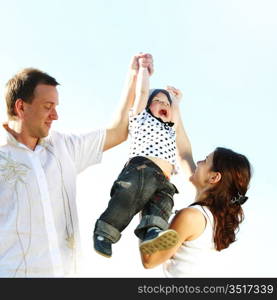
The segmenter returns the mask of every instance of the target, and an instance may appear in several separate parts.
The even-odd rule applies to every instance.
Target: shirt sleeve
[[[146,118],[147,113],[145,109],[141,112],[137,114],[134,114],[134,111],[132,107],[129,111],[129,122],[128,129],[130,134],[134,129],[135,128],[135,124],[139,124],[141,121],[141,120]]]
[[[106,134],[106,129],[100,129],[84,134],[66,134],[62,135],[64,142],[65,146],[75,165],[77,173],[81,172],[91,165],[97,164],[101,162],[103,154],[103,150]]]

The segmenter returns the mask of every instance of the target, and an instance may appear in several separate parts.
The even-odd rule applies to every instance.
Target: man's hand
[[[148,68],[149,73],[150,77],[152,75],[154,71],[153,64],[153,58],[151,54],[147,53],[140,53],[136,55],[135,55],[131,58],[130,67],[131,71],[134,71],[136,75],[137,74],[140,66],[147,68]]]

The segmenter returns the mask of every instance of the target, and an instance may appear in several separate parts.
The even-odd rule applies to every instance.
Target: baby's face
[[[149,108],[150,108],[150,110],[155,117],[161,118],[164,122],[168,122],[171,121],[172,115],[172,111],[170,103],[166,95],[160,92],[154,97]]]

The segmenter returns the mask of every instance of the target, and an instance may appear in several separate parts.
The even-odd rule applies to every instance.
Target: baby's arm
[[[135,99],[135,91],[136,87],[137,75],[139,69],[139,65],[138,60],[142,58],[149,63],[152,62],[152,56],[147,53],[140,53],[133,56],[130,63],[126,80],[122,93],[120,103],[115,115],[111,123],[107,126],[106,135],[103,151],[107,150],[121,143],[127,139],[128,135],[128,114],[131,107],[133,107]],[[149,72],[153,71],[150,68]]]
[[[179,105],[182,97],[181,91],[172,87],[167,87],[167,89],[172,96],[172,110],[173,120],[171,120],[175,123],[176,133],[176,139],[177,151],[180,165],[186,174],[190,176],[196,167],[193,158],[191,144],[188,136],[185,130],[183,123]]]
[[[171,105],[172,109],[172,116],[171,121],[175,124],[175,128],[177,128],[180,118],[180,110],[179,105],[181,101],[182,96],[182,92],[178,89],[175,88],[171,86],[167,86],[166,89],[169,93],[171,97],[172,103]]]
[[[139,58],[139,69],[137,77],[136,90],[135,89],[136,96],[135,94],[134,108],[133,106],[134,111],[134,115],[138,114],[145,109],[145,108],[147,104],[149,93],[149,78],[150,76],[153,72],[153,62],[152,57],[149,53],[148,57]]]

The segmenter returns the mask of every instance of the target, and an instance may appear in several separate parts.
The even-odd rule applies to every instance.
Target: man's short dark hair
[[[34,96],[34,91],[38,84],[44,84],[48,85],[55,86],[59,85],[55,78],[52,77],[46,73],[34,68],[25,68],[19,72],[6,83],[5,100],[6,98],[7,111],[9,118],[14,118],[16,115],[14,109],[16,100],[21,99],[27,103],[32,103]]]

